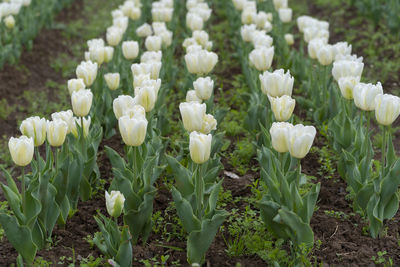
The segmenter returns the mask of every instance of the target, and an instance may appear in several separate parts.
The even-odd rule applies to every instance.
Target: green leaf
[[[174,158],[166,154],[166,158],[168,163],[171,167],[174,172],[174,176],[176,181],[176,186],[179,191],[185,197],[191,194],[194,190],[194,186],[191,181],[191,177],[192,175],[188,169],[187,169],[183,166]]]
[[[312,247],[314,241],[314,237],[313,232],[309,224],[303,222],[299,216],[293,212],[284,207],[278,211],[279,214],[283,222],[289,226],[293,232],[294,237],[292,237],[296,244],[298,244],[298,245],[303,243],[310,247]]]
[[[199,230],[201,226],[201,222],[199,220],[194,214],[192,207],[188,201],[182,197],[181,193],[174,187],[172,187],[172,195],[174,200],[178,215],[182,222],[182,224],[185,230],[189,233],[193,232],[191,231]]]
[[[122,232],[121,235],[121,242],[116,256],[115,259],[122,267],[127,267],[132,266],[132,257],[133,259],[132,250],[132,246],[130,240],[131,239],[128,226],[123,226]]]

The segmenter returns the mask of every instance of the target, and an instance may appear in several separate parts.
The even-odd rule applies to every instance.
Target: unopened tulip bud
[[[305,126],[301,124],[297,124],[289,130],[288,147],[291,156],[300,159],[305,157],[308,153],[311,147],[315,137],[316,133],[315,127],[311,126]]]
[[[121,95],[117,97],[119,98],[114,99],[113,102],[113,110],[116,117],[118,119],[123,116],[125,111],[132,108],[137,104],[135,99],[128,95]]]
[[[193,81],[193,86],[196,92],[196,94],[199,98],[203,100],[207,100],[211,97],[213,90],[214,85],[214,81],[209,77],[203,78],[204,77],[199,77],[194,83]]]
[[[71,100],[74,114],[80,117],[84,117],[89,114],[90,109],[92,104],[93,95],[90,89],[85,89],[87,90],[82,90],[75,92],[72,93]]]
[[[203,117],[203,119],[202,128],[200,132],[204,134],[209,134],[212,130],[216,130],[217,124],[217,122],[213,115],[207,114]]]
[[[18,138],[11,137],[8,144],[10,153],[13,161],[17,165],[22,167],[26,166],[31,163],[33,157],[34,149],[34,142],[33,138],[29,138],[25,136],[22,136]]]
[[[291,21],[292,19],[292,9],[290,8],[280,8],[278,11],[280,20],[284,23],[287,23]]]
[[[271,67],[274,54],[274,47],[270,47],[268,48],[264,47],[260,47],[255,49],[250,52],[249,57],[250,65],[255,67],[258,71],[265,71],[269,69]]]
[[[289,151],[288,145],[289,133],[290,129],[294,126],[290,123],[284,122],[273,122],[270,131],[272,146],[277,152],[284,153]]]
[[[107,212],[108,212],[111,217],[115,217],[115,218],[120,216],[123,210],[124,206],[125,198],[121,192],[117,191],[111,191],[111,195],[110,193],[109,195],[107,191],[105,191],[105,195]]]
[[[97,63],[94,63],[90,61],[85,61],[87,62],[81,62],[78,66],[76,70],[76,73],[77,77],[83,79],[84,83],[87,87],[91,86],[95,80],[97,75],[98,65]]]
[[[356,85],[360,82],[360,77],[341,77],[338,81],[338,83],[341,93],[344,98],[349,100],[353,99],[353,90]]]
[[[277,121],[285,121],[289,120],[292,114],[295,107],[295,100],[291,98],[291,97],[287,95],[284,95],[280,97],[269,97],[269,102],[270,100],[272,110]]]
[[[263,93],[272,97],[280,97],[284,95],[292,96],[292,94],[294,79],[290,74],[289,70],[285,73],[283,69],[279,69],[272,72],[267,71],[259,75],[259,78],[261,82],[261,89]]]
[[[72,110],[68,110],[66,111],[56,112],[52,114],[51,115],[52,120],[62,120],[67,123],[68,129],[67,133],[70,133],[74,123],[73,114]]]
[[[126,115],[123,116],[118,119],[119,123],[119,128],[121,136],[124,142],[127,146],[140,146],[144,141],[146,136],[147,126],[148,123],[145,117],[132,117],[132,118]]]
[[[47,121],[47,139],[50,145],[54,147],[57,147],[62,146],[65,140],[68,130],[68,126],[66,122],[62,120],[55,120],[51,121]]]
[[[105,78],[106,83],[110,90],[115,90],[119,87],[120,79],[120,74],[118,73],[108,73],[104,75],[104,80]]]
[[[21,133],[26,136],[29,137],[33,138],[35,146],[39,146],[43,144],[46,138],[46,120],[37,116],[33,117],[30,117],[26,119],[21,123],[20,128]]]
[[[198,164],[200,164],[204,163],[209,160],[211,149],[212,135],[210,134],[206,135],[195,131],[190,133],[190,139],[189,146],[190,154],[192,161]]]
[[[396,96],[389,94],[378,94],[375,98],[375,115],[377,120],[379,124],[386,126],[390,125],[396,120],[400,113],[400,98]]]
[[[187,90],[186,98],[186,102],[195,102],[202,103],[202,99],[200,99],[197,95],[195,90],[189,90],[188,92]]]
[[[201,131],[203,123],[203,119],[205,115],[206,109],[206,104],[202,104],[195,102],[183,102],[185,103],[180,103],[179,107],[184,127],[188,132],[197,131]]]
[[[355,105],[359,108],[365,111],[371,111],[375,109],[375,97],[380,94],[383,94],[383,90],[382,86],[380,82],[379,82],[375,85],[371,84],[359,83],[353,88],[353,96]]]
[[[284,36],[286,43],[290,46],[292,46],[294,43],[294,38],[292,34],[285,34]]]

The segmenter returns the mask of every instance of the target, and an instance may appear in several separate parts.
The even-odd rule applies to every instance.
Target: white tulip
[[[252,39],[253,34],[256,30],[256,25],[254,24],[247,24],[249,25],[244,25],[242,26],[240,32],[241,30],[241,36],[243,40],[243,41],[247,42],[251,42],[253,38]]]
[[[121,41],[124,33],[121,28],[113,26],[112,26],[108,28],[107,29],[106,33],[106,37],[107,43],[111,46],[117,46]]]
[[[122,32],[125,32],[127,30],[128,26],[128,21],[129,23],[128,17],[124,16],[122,17],[114,18],[113,21],[113,26],[120,28]]]
[[[157,51],[161,50],[162,41],[161,37],[157,36],[148,36],[145,41],[145,46],[147,50],[152,51]]]
[[[256,10],[255,10],[251,8],[247,8],[245,9],[244,9],[241,15],[241,20],[242,24],[246,25],[251,24],[255,24],[257,19],[257,14]]]
[[[197,96],[201,99],[203,100],[207,100],[211,97],[213,90],[214,85],[214,81],[209,77],[204,77],[206,78],[201,77],[192,83]]]
[[[47,139],[50,145],[54,147],[57,147],[62,146],[65,140],[66,136],[68,132],[68,127],[67,123],[63,120],[55,120],[51,121],[47,121],[47,126],[46,130],[47,134]]]
[[[26,136],[29,137],[33,138],[35,147],[39,146],[43,144],[46,138],[46,119],[37,116],[33,117],[30,117],[21,122],[20,129],[21,133]]]
[[[140,37],[145,37],[149,36],[153,34],[152,29],[150,25],[146,23],[142,24],[144,25],[139,26],[136,30],[136,34]]]
[[[353,90],[356,85],[360,82],[360,77],[353,77],[350,76],[346,77],[342,77],[338,80],[338,84],[342,95],[345,99],[349,99],[349,100],[353,99]]]
[[[210,134],[206,135],[195,131],[190,133],[190,139],[189,146],[190,154],[192,161],[198,164],[200,164],[204,163],[209,159],[211,150],[212,135]]]
[[[190,12],[188,12],[186,16],[186,26],[192,31],[201,30],[203,29],[203,25],[204,23],[202,18],[198,15],[194,13]]]
[[[7,16],[4,20],[4,22],[7,28],[10,29],[14,28],[15,24],[15,20],[13,16],[11,15]]]
[[[143,53],[140,59],[141,64],[142,63],[157,62],[161,62],[162,60],[162,51],[147,51]]]
[[[131,68],[132,74],[134,77],[138,75],[145,74],[150,74],[150,78],[155,80],[159,78],[159,74],[161,69],[162,63],[160,62],[153,62],[155,61],[152,62],[136,64],[132,64]]]
[[[145,111],[149,112],[154,109],[155,103],[157,99],[157,92],[155,88],[150,86],[146,87],[138,87],[135,91],[135,99],[137,103],[138,104],[144,107]]]
[[[270,131],[272,146],[277,152],[284,153],[289,151],[288,144],[289,136],[289,132],[292,127],[293,129],[293,125],[291,123],[283,122],[273,122]]]
[[[271,67],[274,54],[274,48],[273,46],[268,48],[266,47],[259,47],[255,49],[250,52],[249,57],[250,65],[255,67],[258,71],[265,71],[269,69]]]
[[[209,134],[212,130],[216,130],[217,124],[217,122],[213,115],[207,114],[203,117],[203,119],[202,128],[200,132],[204,134]]]
[[[327,45],[327,39],[323,38],[316,38],[314,39],[313,39],[309,42],[307,47],[308,51],[308,53],[311,59],[317,59],[319,50],[326,45]]]
[[[74,114],[80,117],[84,117],[89,114],[91,106],[92,105],[93,95],[90,89],[84,89],[86,90],[82,90],[75,92],[73,92],[71,96],[71,100]]]
[[[263,32],[256,32],[258,31],[254,32],[252,38],[252,42],[254,46],[256,49],[259,48],[265,47],[266,48],[272,47],[273,41],[272,37],[271,37]]]
[[[285,73],[283,69],[279,69],[272,72],[267,71],[259,75],[259,78],[261,82],[261,89],[263,93],[272,97],[280,97],[284,95],[291,96],[293,90],[294,78],[290,74],[289,70]]]
[[[202,104],[195,102],[183,102],[185,103],[180,103],[179,107],[184,127],[188,132],[197,131],[201,131],[203,122],[203,119],[205,115],[206,109],[206,104]]]
[[[104,47],[105,45],[104,40],[100,38],[96,38],[98,39],[92,39],[87,41],[87,44],[89,49],[93,47]]]
[[[16,165],[23,167],[26,166],[31,163],[33,157],[34,149],[34,142],[33,138],[29,138],[25,136],[22,136],[18,138],[11,137],[8,144],[9,149],[12,159]]]
[[[121,214],[123,210],[124,206],[125,198],[121,192],[119,191],[111,191],[111,195],[106,191],[105,190],[106,207],[107,211],[111,217],[119,217]]]
[[[195,90],[189,90],[188,92],[187,90],[186,98],[186,102],[193,102],[202,103],[202,99],[200,99],[197,95]]]
[[[122,44],[122,49],[123,55],[126,59],[131,60],[135,59],[138,56],[139,52],[139,46],[138,42],[134,41],[124,41]]]
[[[292,9],[290,8],[280,8],[278,11],[279,16],[280,20],[284,23],[289,23],[292,19]]]
[[[319,38],[329,39],[329,31],[313,26],[304,29],[304,39],[307,43],[311,41],[312,39]]]
[[[333,62],[332,75],[337,82],[340,78],[348,76],[357,77],[361,77],[363,72],[364,64],[362,61],[362,57],[356,60],[341,60],[337,61],[336,59],[334,63]]]
[[[285,34],[284,36],[286,43],[290,46],[292,46],[294,43],[294,36],[291,34]]]
[[[375,112],[376,120],[377,120],[379,124],[386,126],[390,125],[396,120],[400,113],[400,98],[396,96],[389,94],[378,94],[375,98]]]
[[[321,65],[326,66],[331,64],[333,60],[333,50],[331,45],[324,45],[318,50],[317,57],[318,60]]]
[[[305,157],[309,151],[311,147],[315,137],[316,131],[315,127],[311,126],[305,126],[300,123],[289,129],[288,148],[291,156],[300,159]]]
[[[94,63],[90,61],[83,61],[78,66],[76,70],[76,73],[77,77],[83,79],[84,83],[87,87],[91,86],[95,80],[97,75],[98,65],[97,63]]]
[[[132,117],[132,118],[126,115],[123,116],[118,119],[119,123],[119,128],[121,136],[124,142],[127,146],[140,146],[144,141],[146,136],[147,126],[148,123],[145,117]]]
[[[269,97],[269,102],[270,100],[272,110],[277,121],[285,121],[289,120],[294,110],[295,106],[295,100],[291,98],[291,97],[287,95],[284,95],[280,97]]]
[[[133,77],[133,85],[134,89],[135,89],[142,86],[143,82],[147,80],[150,80],[150,74],[140,74]]]
[[[109,89],[111,90],[115,90],[119,87],[120,79],[120,74],[118,73],[108,73],[104,75],[104,78]]]
[[[52,114],[51,115],[52,120],[62,120],[67,123],[68,129],[67,133],[70,133],[74,123],[73,114],[72,110],[68,110],[66,111],[56,112]]]
[[[113,102],[113,110],[116,117],[118,119],[123,116],[125,111],[130,109],[134,107],[137,103],[135,99],[128,95],[121,95],[117,97],[119,98],[114,99]]]
[[[104,49],[104,62],[108,63],[109,62],[112,60],[114,52],[114,48],[110,46],[105,46]]]
[[[380,82],[379,82],[375,85],[371,84],[359,83],[353,88],[353,96],[355,105],[359,108],[366,111],[371,111],[375,109],[375,99],[377,95],[382,94],[383,94],[383,90],[382,86]]]
[[[352,47],[351,43],[350,45],[346,42],[339,42],[333,45],[333,50],[334,58],[335,60],[338,55],[343,56],[351,55]]]
[[[206,74],[207,74],[212,71],[212,70],[218,61],[218,56],[216,53],[207,51],[205,50],[200,50],[202,51],[198,51],[191,53],[185,55],[185,60],[187,68],[190,73],[199,75]]]
[[[288,6],[288,0],[273,0],[273,4],[275,9],[278,10],[282,8],[287,8]]]

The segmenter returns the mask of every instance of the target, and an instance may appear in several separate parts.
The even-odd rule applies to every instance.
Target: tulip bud
[[[199,75],[206,74],[207,74],[212,71],[212,70],[218,61],[218,55],[213,52],[209,52],[205,50],[202,50],[191,53],[185,55],[185,60],[187,68],[190,73]]]
[[[140,59],[140,62],[143,63],[160,62],[162,61],[162,51],[147,51],[143,53]]]
[[[214,81],[209,77],[203,78],[204,77],[199,77],[194,83],[193,81],[193,86],[198,97],[199,98],[203,100],[207,100],[211,97],[213,90],[214,85]]]
[[[51,146],[56,147],[62,146],[65,140],[67,132],[68,132],[68,126],[66,122],[62,120],[54,120],[52,121],[47,121],[47,139],[49,143]]]
[[[167,47],[168,47],[172,44],[172,40],[173,34],[172,32],[167,30],[168,31],[165,31],[157,35],[157,36],[161,37],[162,41],[162,45],[163,44]]]
[[[92,62],[96,62],[99,66],[100,65],[104,62],[104,58],[105,52],[104,47],[100,46],[95,46],[97,47],[90,47],[89,51],[89,55],[90,59]]]
[[[81,119],[83,119],[83,133],[85,138],[88,136],[90,128],[91,122],[91,118],[89,115],[87,119],[82,117],[78,118],[76,117],[73,118],[73,122],[71,125],[71,132],[77,139],[78,137],[78,130],[77,125],[80,127],[82,127],[81,123]]]
[[[128,24],[128,17],[122,16],[124,17],[114,18],[113,21],[113,26],[120,28],[123,31],[121,32],[125,32],[127,30]]]
[[[180,103],[179,107],[184,127],[188,132],[197,131],[201,131],[203,123],[203,119],[205,115],[206,109],[206,104],[202,104],[195,102],[183,102],[185,103]]]
[[[152,51],[157,51],[161,50],[162,41],[161,37],[157,36],[148,36],[145,41],[145,46],[147,50]]]
[[[108,73],[104,75],[104,80],[105,78],[106,83],[110,90],[115,90],[119,87],[120,79],[120,74],[118,73]]]
[[[335,80],[337,81],[342,77],[350,76],[355,77],[361,77],[362,75],[364,64],[362,61],[362,57],[358,58],[354,58],[339,60],[337,60],[333,63],[332,74]]]
[[[82,90],[75,92],[72,93],[71,99],[72,103],[73,111],[75,115],[81,117],[85,117],[89,113],[92,103],[93,95],[90,89],[85,89],[87,90]]]
[[[292,19],[292,9],[290,8],[280,8],[278,11],[280,20],[284,23],[289,23]]]
[[[272,110],[277,121],[288,121],[291,116],[295,107],[295,100],[291,98],[291,97],[287,95],[284,95],[280,97],[269,97],[269,102],[270,100]]]
[[[148,87],[138,87],[135,91],[135,100],[139,105],[143,106],[146,111],[146,112],[150,112],[154,108],[156,100],[157,100],[157,92],[155,88],[150,86],[146,86]]]
[[[278,10],[282,8],[287,8],[288,6],[288,0],[273,0],[274,7],[277,11]]]
[[[285,34],[284,36],[286,43],[290,46],[292,46],[294,43],[294,38],[292,34]]]
[[[342,77],[338,80],[338,84],[342,95],[345,99],[349,99],[349,100],[353,99],[353,90],[356,85],[360,82],[360,77]]]
[[[148,123],[145,117],[134,117],[130,118],[129,116],[125,115],[119,118],[119,127],[120,133],[124,142],[127,146],[140,146],[144,141],[146,136],[147,126]]]
[[[244,25],[242,26],[240,32],[241,30],[241,36],[243,40],[243,41],[247,42],[251,42],[252,40],[253,33],[256,31],[256,26],[255,24],[251,24],[249,25]]]
[[[150,25],[146,23],[142,24],[144,25],[139,26],[136,30],[136,34],[140,37],[146,37],[152,35],[152,29]]]
[[[52,120],[62,120],[67,124],[68,128],[67,133],[70,133],[74,123],[73,114],[72,110],[68,110],[66,111],[56,112],[52,114],[51,115]]]
[[[209,134],[212,130],[216,130],[217,122],[215,118],[211,115],[210,114],[206,114],[203,118],[202,128],[200,132],[204,134]]]
[[[26,136],[29,137],[33,138],[35,146],[39,146],[43,144],[46,138],[46,120],[37,116],[33,117],[30,117],[26,119],[21,123],[20,128],[21,133]]]
[[[117,97],[119,98],[114,99],[113,102],[113,110],[116,117],[118,119],[124,115],[125,115],[124,112],[129,109],[134,107],[137,104],[135,99],[128,95],[121,95]]]
[[[333,55],[332,46],[330,45],[324,45],[318,50],[317,57],[318,60],[321,65],[326,66],[331,64],[333,60]]]
[[[105,191],[105,195],[107,212],[108,212],[110,216],[115,217],[115,218],[120,216],[123,210],[124,206],[125,198],[122,193],[119,192],[121,191],[111,191],[111,195],[110,193],[109,195],[107,191]]]
[[[23,167],[28,165],[32,161],[34,150],[34,141],[32,137],[29,138],[25,136],[22,136],[18,138],[11,137],[8,144],[10,153],[12,158],[12,159],[16,165]]]
[[[317,59],[319,50],[324,46],[327,45],[327,39],[323,38],[314,38],[316,39],[312,39],[308,44],[308,53],[311,59]]]
[[[263,93],[272,97],[280,97],[284,95],[292,96],[292,94],[294,79],[290,74],[289,69],[285,74],[283,69],[279,69],[272,72],[267,71],[259,75],[259,78],[261,82],[261,89]]]
[[[400,98],[396,96],[389,94],[378,94],[375,98],[375,112],[376,120],[377,120],[379,124],[386,126],[390,125],[396,120],[400,113]]]
[[[87,61],[85,62],[81,62],[81,64],[77,66],[76,73],[77,77],[83,79],[84,83],[87,87],[91,86],[96,78],[97,74],[97,71],[98,67],[97,63],[92,63],[91,61]]]
[[[379,82],[375,85],[371,84],[359,83],[353,88],[353,92],[354,102],[357,107],[363,110],[367,111],[371,111],[375,109],[375,97],[379,94],[383,94],[383,90],[382,86],[380,82]]]
[[[270,131],[272,146],[277,152],[284,153],[289,151],[288,145],[289,133],[290,129],[294,127],[291,123],[283,122],[273,122]]]
[[[300,159],[305,157],[309,151],[311,147],[315,137],[316,131],[315,127],[311,126],[305,126],[300,123],[289,129],[288,148],[291,156]]]
[[[271,67],[274,54],[274,47],[270,47],[268,48],[264,47],[260,47],[251,51],[249,55],[249,57],[250,65],[255,67],[258,71],[265,71],[269,69]]]
[[[120,42],[121,41],[123,36],[123,32],[121,28],[114,26],[112,26],[108,28],[106,34],[107,43],[111,46],[117,46]]]
[[[203,25],[204,23],[202,18],[198,15],[194,13],[190,12],[188,12],[186,16],[186,24],[188,28],[192,31],[201,30],[203,29]]]
[[[159,78],[159,75],[162,64],[161,62],[153,62],[155,61],[152,62],[136,64],[132,64],[131,67],[131,69],[133,77],[134,77],[145,74],[149,74],[151,79],[156,80]]]
[[[15,24],[15,20],[13,16],[11,15],[7,16],[4,20],[4,22],[7,28],[10,29],[14,28]]]
[[[211,150],[212,135],[210,134],[206,135],[195,131],[190,133],[190,139],[189,146],[190,154],[192,161],[198,164],[200,164],[204,163],[209,159]]]
[[[187,90],[186,98],[186,102],[196,102],[200,103],[202,102],[202,98],[201,100],[197,95],[195,90],[189,90],[188,92]]]
[[[114,51],[114,48],[110,46],[106,46],[105,48],[104,46],[104,62],[108,63],[109,62],[112,60]]]

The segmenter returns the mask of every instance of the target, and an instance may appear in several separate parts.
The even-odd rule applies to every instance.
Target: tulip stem
[[[26,211],[25,194],[25,178],[24,167],[22,167],[22,171],[21,178],[22,179],[21,184],[22,203],[22,208],[24,214]]]
[[[361,110],[360,112],[359,119],[360,132],[362,132],[363,120],[364,111]],[[368,132],[368,127],[367,130]]]
[[[85,145],[84,129],[84,124],[83,117],[80,117],[81,125],[81,136],[82,140],[81,142],[82,150],[82,154],[84,157],[85,158],[86,158]]]
[[[201,221],[202,214],[203,196],[203,174],[202,167],[199,163],[196,167],[196,169],[195,173],[196,173],[195,179],[196,186],[195,184],[197,199],[197,216],[200,221]]]
[[[35,150],[35,156],[37,161],[38,167],[37,167],[38,169],[38,173],[40,179],[40,175],[41,167],[40,169],[41,165],[40,167],[41,163],[40,156],[39,147],[36,147]]]
[[[386,139],[387,133],[386,135],[387,130],[386,126],[383,126],[383,137],[381,153],[381,165],[382,163],[381,170],[381,179],[385,178],[384,177],[385,162],[386,152]]]
[[[297,169],[298,173],[296,181],[297,185],[297,187],[298,189],[300,185],[301,173],[301,159],[298,159],[298,164]]]

